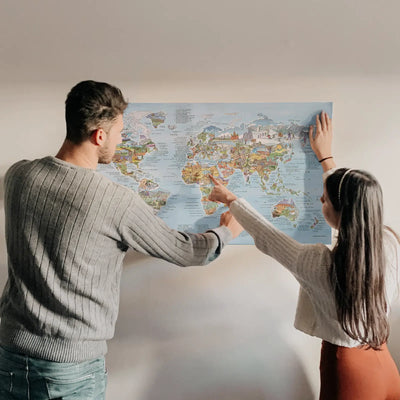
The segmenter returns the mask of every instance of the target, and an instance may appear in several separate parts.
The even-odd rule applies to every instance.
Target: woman
[[[395,233],[383,226],[382,193],[380,186],[374,177],[364,171],[342,168],[336,170],[331,151],[332,135],[332,123],[325,112],[316,118],[316,131],[314,137],[314,126],[309,127],[309,135],[311,146],[324,170],[324,190],[321,198],[323,215],[330,226],[338,231],[337,241],[332,251],[323,244],[307,245],[299,243],[274,227],[243,199],[239,199],[220,182],[210,176],[215,186],[209,197],[210,200],[225,203],[238,221],[253,238],[258,249],[276,259],[293,274],[301,285],[295,323],[295,327],[308,334],[322,339],[320,371],[321,381],[320,400],[400,400],[400,379],[398,371],[386,345],[389,333],[388,314],[390,304],[397,293],[398,281],[397,267],[400,253],[399,240]]]

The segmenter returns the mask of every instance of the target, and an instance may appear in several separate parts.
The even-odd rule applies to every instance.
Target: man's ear
[[[107,136],[106,132],[101,128],[97,129],[92,133],[91,138],[92,143],[96,145],[97,146],[101,146],[105,143]]]

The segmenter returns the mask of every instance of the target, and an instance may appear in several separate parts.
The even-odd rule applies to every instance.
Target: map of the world
[[[208,196],[213,186],[209,178],[210,174],[223,181],[231,191],[249,201],[255,208],[278,228],[302,243],[331,243],[331,231],[321,214],[322,169],[310,147],[308,136],[308,126],[315,123],[315,118],[322,110],[332,115],[332,103],[130,103],[124,114],[123,140],[117,149],[113,162],[108,165],[99,165],[98,170],[111,179],[136,191],[170,227],[187,232],[202,232],[219,225],[220,214],[228,209],[222,205],[208,200]],[[252,238],[243,232],[232,244],[253,244]]]

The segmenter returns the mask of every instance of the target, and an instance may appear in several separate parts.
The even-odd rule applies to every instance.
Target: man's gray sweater
[[[170,229],[136,193],[111,181],[94,170],[78,167],[53,157],[31,161],[22,161],[10,167],[5,178],[6,237],[8,256],[8,279],[0,302],[0,344],[11,350],[39,358],[61,362],[78,362],[104,355],[107,349],[106,340],[113,336],[119,303],[119,292],[123,258],[128,248],[183,266],[207,264],[218,256],[225,243],[232,238],[229,229],[223,226],[203,234],[189,234]]]

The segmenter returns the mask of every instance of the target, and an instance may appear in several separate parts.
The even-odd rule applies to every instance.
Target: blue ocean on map
[[[331,243],[331,230],[323,218],[320,199],[322,192],[322,169],[309,145],[308,130],[310,124],[315,125],[315,118],[322,110],[332,117],[332,103],[130,103],[124,113],[123,141],[117,149],[113,162],[107,165],[99,165],[98,170],[112,180],[137,192],[171,228],[187,232],[202,232],[219,225],[220,214],[228,209],[222,205],[207,200],[212,187],[209,174],[222,180],[226,186],[238,196],[244,198],[277,228],[302,243]],[[244,232],[230,244],[254,244],[252,238]]]

